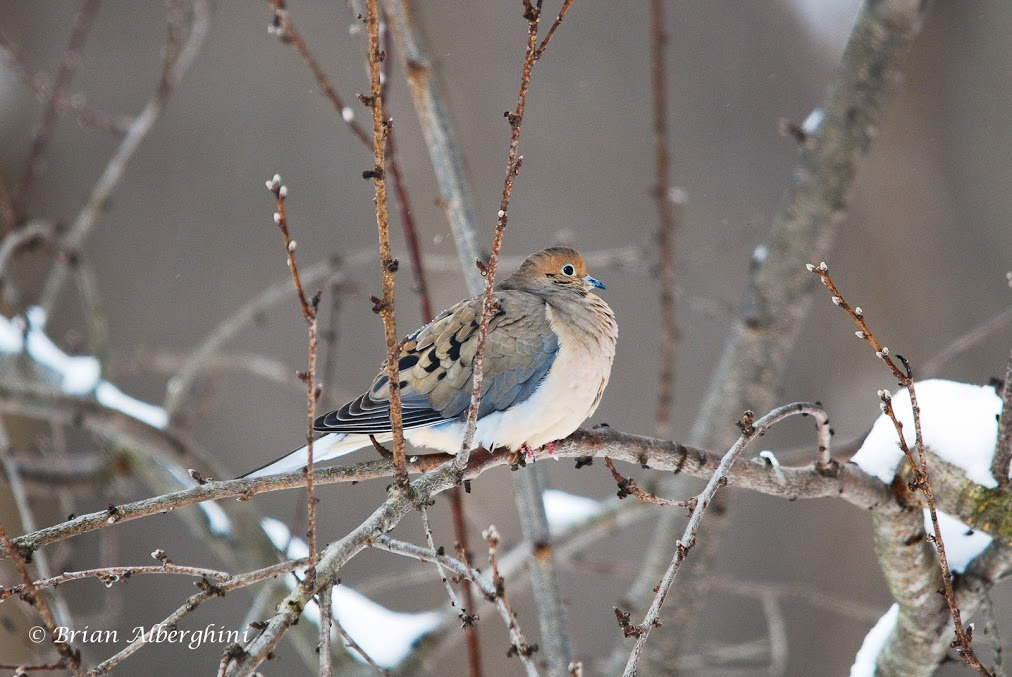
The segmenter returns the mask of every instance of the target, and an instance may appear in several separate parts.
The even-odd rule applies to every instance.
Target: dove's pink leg
[[[527,461],[531,462],[535,461],[535,452],[526,442],[521,445],[520,451],[524,453]]]
[[[545,446],[546,449],[549,456],[554,456],[556,452],[555,451],[554,442],[549,441]]]

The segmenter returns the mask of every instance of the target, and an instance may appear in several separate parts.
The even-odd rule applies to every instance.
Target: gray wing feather
[[[481,302],[479,297],[465,301],[442,313],[432,322],[409,336],[402,349],[399,360],[403,419],[405,429],[429,426],[454,419],[465,420],[470,402]],[[559,350],[558,335],[550,328],[542,299],[523,292],[506,290],[495,293],[498,309],[490,320],[479,418],[506,409],[527,400],[536,390],[552,366]],[[369,391],[336,410],[317,419],[313,427],[319,431],[374,434],[391,431],[386,370],[384,365]]]

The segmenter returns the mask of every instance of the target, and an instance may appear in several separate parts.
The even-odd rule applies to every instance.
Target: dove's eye
[[[561,268],[561,272],[563,275],[571,277],[575,275],[576,271],[575,267],[572,264],[568,263]]]

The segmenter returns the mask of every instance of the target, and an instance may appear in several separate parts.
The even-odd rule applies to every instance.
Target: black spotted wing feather
[[[480,297],[464,301],[443,312],[429,324],[409,336],[400,352],[399,363],[403,423],[405,429],[429,426],[450,420],[464,420],[470,403],[473,371],[482,301]],[[534,295],[503,289],[494,294],[497,306],[489,324],[479,417],[508,408],[529,398],[547,374],[559,350],[558,338],[549,325],[543,301]],[[377,434],[391,431],[388,382],[385,363],[368,391],[339,409],[317,419],[314,426],[317,430],[331,432]]]

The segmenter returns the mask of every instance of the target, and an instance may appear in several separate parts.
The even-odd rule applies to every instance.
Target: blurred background
[[[287,214],[302,266],[376,248],[372,183],[361,178],[373,161],[323,97],[297,53],[266,31],[272,15],[268,2],[215,2],[207,43],[137,154],[85,247],[110,324],[110,379],[131,396],[161,402],[171,370],[234,310],[288,273],[265,179],[279,172],[290,189]],[[963,333],[1003,311],[1012,298],[1004,273],[1012,269],[1010,215],[1012,17],[1007,0],[976,0],[971,3],[934,3],[856,186],[828,262],[845,295],[861,307],[884,344],[910,358],[916,370]],[[859,7],[855,0],[784,0],[761,3],[667,2],[672,180],[688,197],[676,238],[679,332],[673,440],[685,440],[748,278],[750,252],[765,236],[797,158],[797,142],[778,133],[780,119],[800,122],[820,103]],[[503,251],[520,257],[561,240],[587,252],[641,244],[649,266],[590,271],[605,282],[622,331],[611,383],[595,419],[627,432],[651,434],[660,330],[656,295],[648,3],[578,2],[534,71],[521,143],[524,165],[515,186]],[[844,674],[871,623],[891,602],[874,557],[869,515],[835,500],[795,503],[739,492],[714,575],[727,580],[785,584],[851,600],[876,613],[832,613],[793,598],[785,601],[790,674]],[[502,112],[513,108],[526,35],[520,2],[443,0],[414,5],[442,74],[478,206],[481,244],[489,248],[505,170],[509,129]],[[284,366],[290,382],[281,384],[239,371],[222,372],[190,416],[192,435],[237,475],[297,446],[305,433],[305,394],[293,372],[306,364],[305,325],[294,297],[263,317],[226,350],[261,355]],[[863,436],[879,412],[876,391],[895,383],[827,298],[815,298],[782,389],[782,401],[820,400],[830,412],[839,441]],[[107,0],[99,9],[72,88],[100,110],[134,115],[157,85],[166,23],[163,3]],[[611,609],[631,583],[652,529],[643,523],[600,542],[563,570],[577,656],[590,663],[603,658],[619,634]],[[120,137],[59,117],[27,213],[63,224],[74,220]],[[345,269],[351,285],[336,319],[336,383],[339,395],[356,394],[368,384],[383,357],[382,324],[367,298],[381,290],[377,263]],[[364,40],[344,2],[291,1],[292,18],[337,89],[364,119],[354,94],[367,91]],[[453,256],[453,243],[405,80],[395,66],[389,102],[424,252]],[[0,32],[33,70],[55,75],[80,2],[0,2]],[[161,619],[192,591],[189,580],[133,579],[115,598],[95,582],[74,598],[95,627],[127,629]],[[8,69],[0,66],[0,174],[10,187],[21,173],[45,104]],[[151,550],[165,547],[177,563],[218,566],[212,555],[170,514],[119,526],[117,563],[148,563]],[[700,635],[716,645],[764,637],[766,622],[759,601],[717,591],[708,602]],[[520,540],[509,477],[499,469],[477,479],[467,501],[473,541],[493,521],[509,547]],[[385,481],[319,488],[322,544],[346,534],[383,499]],[[122,666],[123,674],[208,671],[222,650],[163,644],[147,648]],[[1011,334],[1007,327],[939,368],[938,375],[980,384],[1004,371]],[[598,499],[614,495],[614,483],[601,463],[575,472],[571,462],[546,463],[551,486]],[[434,575],[425,584],[380,586],[373,598],[399,610],[426,610],[446,602]],[[85,350],[76,294],[66,291],[49,330],[67,351]],[[520,665],[505,658],[506,632],[491,612],[480,622],[489,674],[517,674]],[[367,586],[376,573],[411,569],[411,562],[367,551],[341,571],[344,583]],[[190,621],[194,626],[240,620],[252,597],[246,591],[208,604]],[[290,490],[256,497],[262,512],[295,525],[304,493]],[[422,322],[406,264],[398,277],[397,318],[402,335]],[[428,274],[437,310],[461,299],[464,287],[460,273],[449,268]],[[38,252],[19,258],[18,278],[29,299],[40,292],[51,260]],[[789,423],[763,440],[764,449],[795,449],[812,442],[808,425]],[[64,560],[71,569],[97,565],[96,537],[75,538]],[[138,496],[136,484],[124,480],[103,496],[79,500],[79,513]],[[537,634],[530,594],[510,592],[529,636]],[[995,595],[1000,627],[1009,635],[1012,588],[1006,583]],[[263,666],[268,675],[303,669],[290,645],[283,645],[281,662]],[[462,674],[463,644],[433,668],[433,674]],[[453,544],[445,501],[435,507],[437,539]],[[65,518],[41,496],[37,498],[40,526]],[[707,669],[706,674],[761,674],[765,664]],[[422,539],[417,516],[397,529],[408,541]],[[408,263],[398,220],[392,217],[396,256]],[[19,522],[6,496],[0,514],[8,526]],[[71,440],[71,452],[96,443],[86,438]],[[781,460],[808,463],[807,455],[784,453]],[[624,468],[646,485],[651,472]]]

